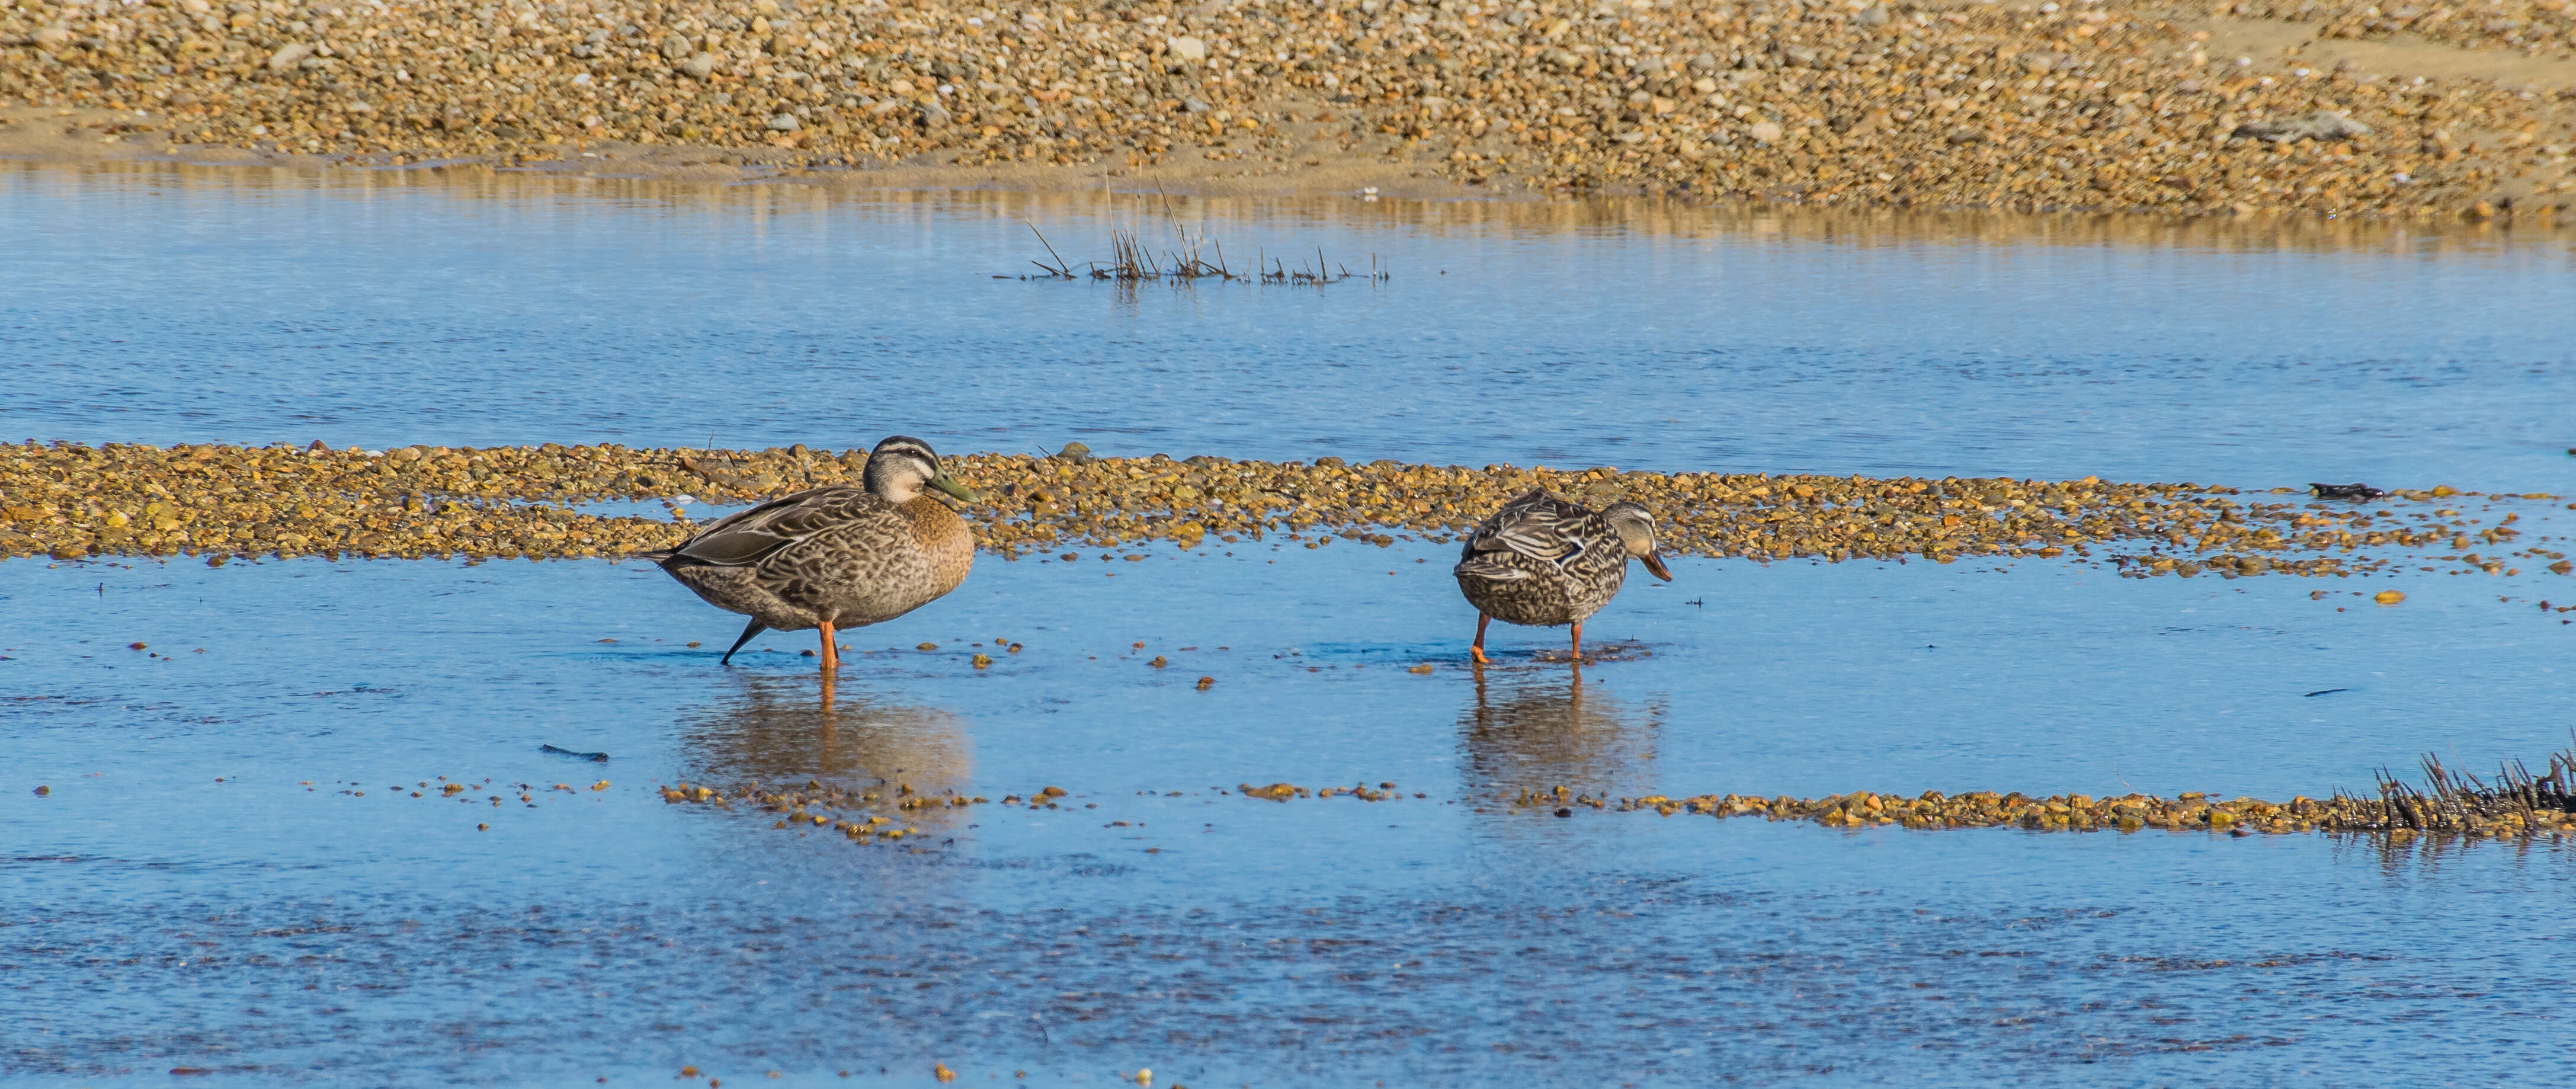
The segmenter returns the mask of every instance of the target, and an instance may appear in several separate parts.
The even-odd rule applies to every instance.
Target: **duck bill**
[[[976,494],[942,470],[930,482],[931,487],[965,502],[975,502],[979,499]]]
[[[1672,581],[1673,577],[1660,555],[1660,551],[1653,551],[1645,555],[1642,559],[1647,568],[1659,579],[1667,582]]]

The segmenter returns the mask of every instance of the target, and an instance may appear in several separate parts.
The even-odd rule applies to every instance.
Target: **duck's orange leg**
[[[1471,646],[1471,654],[1474,661],[1478,664],[1484,664],[1489,661],[1482,648],[1485,637],[1486,628],[1490,620],[1489,616],[1480,612],[1476,635]]]
[[[1581,643],[1582,621],[1575,621],[1572,625],[1572,644],[1573,662],[1578,665],[1582,662]]]
[[[822,645],[820,655],[821,669],[828,671],[837,670],[839,663],[837,655],[834,627],[830,621],[824,621],[819,624],[820,636]]]

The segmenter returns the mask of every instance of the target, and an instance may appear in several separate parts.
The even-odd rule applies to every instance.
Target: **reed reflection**
[[[1558,667],[1539,670],[1477,669],[1474,704],[1460,716],[1460,735],[1465,754],[1462,773],[1468,796],[1483,799],[1566,786],[1571,793],[1600,797],[1642,788],[1652,782],[1657,743],[1667,708],[1661,701],[1634,703],[1611,696],[1576,670]]]

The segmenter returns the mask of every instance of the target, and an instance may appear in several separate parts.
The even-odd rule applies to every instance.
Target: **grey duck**
[[[865,464],[861,488],[838,486],[806,490],[726,516],[672,549],[643,554],[710,604],[752,618],[722,661],[763,630],[821,629],[821,668],[838,668],[835,628],[864,626],[895,619],[954,590],[969,573],[976,545],[966,523],[948,506],[920,490],[925,485],[969,502],[976,496],[944,472],[930,446],[916,439],[896,435],[879,442]]]
[[[1473,530],[1453,571],[1466,598],[1480,610],[1477,631],[1471,651],[1478,664],[1488,661],[1482,649],[1487,625],[1491,619],[1532,626],[1572,625],[1573,660],[1580,663],[1582,624],[1620,591],[1630,557],[1639,558],[1656,577],[1669,582],[1672,577],[1657,548],[1651,511],[1637,503],[1616,502],[1597,512],[1535,488],[1511,501]]]

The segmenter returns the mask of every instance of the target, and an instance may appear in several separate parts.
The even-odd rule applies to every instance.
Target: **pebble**
[[[2546,570],[2567,574],[2564,553],[2521,539],[2520,512],[2508,508],[2492,523],[2434,500],[2466,500],[2468,492],[2395,489],[2371,505],[2292,501],[2296,488],[2253,492],[2206,484],[1701,473],[1345,462],[1329,455],[1310,463],[1092,456],[953,455],[944,464],[981,498],[962,507],[983,548],[1007,558],[1164,541],[1185,548],[1279,537],[1312,548],[1335,540],[1389,548],[1401,538],[1445,544],[1533,485],[1598,503],[1624,497],[1656,511],[1666,553],[1770,562],[2093,556],[2129,577],[2178,575],[2342,577],[2392,571],[2409,550],[2462,549],[2441,559],[2463,572],[2507,574],[2506,557],[2557,561]],[[693,527],[649,518],[578,514],[562,504],[691,495],[743,504],[819,485],[858,485],[867,454],[794,448],[751,451],[639,449],[616,446],[404,447],[382,453],[236,445],[0,444],[0,558],[200,555],[217,567],[229,556],[344,556],[465,559],[620,558],[681,541]],[[2481,497],[2486,508],[2558,497],[2525,492]]]
[[[2305,139],[2325,142],[2349,140],[2372,134],[2369,128],[2340,114],[2325,110],[2319,110],[2305,115],[2256,120],[2241,124],[2233,131],[2232,136],[2253,138],[2273,143],[2290,143]]]
[[[2501,0],[2464,17],[2440,5],[2386,8],[2361,1],[2225,3],[2219,29],[2330,41],[2411,35],[2458,47],[2333,64],[2267,49],[2235,60],[2212,52],[2203,12],[2124,2],[1910,7],[1708,1],[1207,4],[1138,0],[1086,7],[740,2],[674,6],[632,0],[409,6],[175,0],[139,5],[23,1],[0,11],[0,102],[121,111],[72,125],[187,143],[334,156],[521,159],[655,146],[720,150],[731,160],[817,165],[1062,166],[1081,178],[1184,161],[1279,173],[1329,163],[1542,194],[1639,193],[1879,206],[2123,210],[2236,216],[2274,211],[2479,219],[2549,215],[2571,201],[2562,90],[2523,87],[2515,62],[2569,55],[2571,14],[2565,0]]]
[[[268,58],[267,65],[272,72],[283,72],[290,70],[314,52],[314,47],[306,43],[296,42],[279,48]]]

